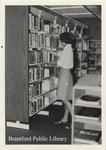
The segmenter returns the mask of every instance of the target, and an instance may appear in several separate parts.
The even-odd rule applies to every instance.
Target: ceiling
[[[69,18],[77,19],[84,18],[98,18],[96,19],[101,20],[101,5],[46,5],[47,9],[48,7],[49,9],[54,11],[60,14]]]

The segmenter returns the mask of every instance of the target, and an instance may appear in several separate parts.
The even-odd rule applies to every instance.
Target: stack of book
[[[98,144],[101,137],[101,131],[90,130],[86,129],[81,129],[83,130],[80,130],[78,134],[75,136],[74,141],[79,143],[86,144]]]

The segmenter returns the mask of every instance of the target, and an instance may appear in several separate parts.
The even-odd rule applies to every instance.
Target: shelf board
[[[30,32],[40,34],[44,34],[48,36],[50,36],[50,33],[46,32],[47,31],[37,29],[31,28],[29,28]]]
[[[97,108],[101,108],[101,106],[99,105],[94,104],[96,105],[93,104],[90,104],[86,103],[88,104],[80,103],[81,102],[77,103],[75,101],[75,104],[73,105],[78,106],[86,107]]]
[[[101,108],[101,99],[97,102],[92,102],[81,100],[80,97],[76,99],[75,100],[74,105],[77,106],[86,107],[97,108]]]
[[[40,46],[29,46],[29,51],[32,51],[32,49],[46,49],[51,50],[52,48],[52,47]]]
[[[29,67],[34,67],[34,66],[46,64],[51,65],[56,65],[56,63],[50,62],[41,62],[41,63],[29,64]]]
[[[57,37],[59,37],[59,34],[50,33],[43,30],[36,29],[32,28],[29,28],[30,32],[33,33],[42,34],[46,35],[50,37],[52,36]]]
[[[29,82],[29,84],[33,84],[37,82],[41,82],[40,81],[48,79],[53,77],[57,75],[53,75],[48,77],[43,78],[33,81]]]
[[[35,51],[36,48],[38,52],[39,51],[43,51],[41,50],[45,51],[43,50],[50,52],[57,52],[56,48],[48,47],[42,47],[38,46],[36,47],[30,46],[29,48],[29,52],[34,51]]]
[[[48,36],[52,36],[59,37],[59,34],[50,33],[46,31],[42,30],[39,30],[39,28],[34,29],[36,28],[29,28],[30,32],[40,34],[44,34]]]
[[[83,118],[83,116],[75,115],[75,119],[74,117],[75,122],[79,122],[86,123],[90,124],[101,125],[101,122],[98,117],[97,121],[96,119],[92,119],[95,117],[91,118],[93,117],[88,117],[84,116]]]
[[[91,141],[83,139],[74,138],[74,144],[89,144],[87,145],[91,144],[90,145],[92,144],[95,145],[93,144],[97,145],[100,143],[93,141]]]
[[[29,117],[31,117],[36,114],[37,114],[41,111],[46,108],[50,105],[54,103],[57,99],[55,96],[53,100],[52,98],[52,101],[47,105],[42,108],[36,112],[29,114]]]
[[[56,87],[48,91],[44,91],[40,94],[33,97],[34,98],[29,98],[29,101],[32,101],[36,98],[44,95],[48,93],[53,91],[53,90],[57,89],[57,85]]]
[[[94,74],[88,74],[86,75],[85,75],[81,78],[80,78],[73,88],[74,90],[77,89],[94,90],[92,91],[101,91],[100,83],[101,79],[101,75],[97,74],[98,75]]]

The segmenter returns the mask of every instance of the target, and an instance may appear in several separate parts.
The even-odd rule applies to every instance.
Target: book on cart
[[[98,144],[101,137],[101,131],[91,130],[87,129],[84,129],[80,130],[78,134],[75,136],[74,141],[79,143],[92,144]]]
[[[86,104],[91,105],[96,105],[100,106],[100,102],[101,100],[99,96],[89,95],[84,95],[80,96],[77,100],[76,98],[76,103],[84,104],[88,105]]]
[[[83,107],[77,112],[76,117],[76,118],[85,119],[89,119],[92,120],[90,119],[95,120],[99,121],[100,120],[101,110],[102,109],[97,108]]]

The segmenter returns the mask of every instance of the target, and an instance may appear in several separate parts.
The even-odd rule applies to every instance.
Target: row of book
[[[29,70],[29,82],[31,82],[36,81],[40,79],[49,77],[57,74],[58,72],[57,68],[53,67],[48,68],[40,67],[30,67]]]
[[[35,84],[33,84],[29,85],[29,99],[33,98],[41,94],[43,94],[50,91],[51,90],[55,89],[57,87],[58,79],[55,77],[47,80],[44,80]]]
[[[48,106],[48,105],[56,100],[55,98],[56,96],[56,90],[53,90],[53,91],[48,94],[50,95],[41,96],[34,98],[33,101],[29,101],[29,114],[32,115],[30,114],[36,113]]]
[[[46,62],[50,63],[48,62],[56,62],[57,60],[57,56],[55,56],[48,51],[44,50],[36,51],[38,50],[32,50],[34,51],[29,51],[29,64],[33,64]]]
[[[76,75],[77,73],[77,78],[81,78],[80,77],[87,74],[87,69],[78,68],[76,71],[77,72]]]
[[[83,47],[83,41],[81,40],[80,42],[79,40],[76,44],[77,49],[82,49]]]
[[[88,72],[91,73],[99,73],[100,75],[101,71],[101,41],[97,40],[93,40],[95,41],[92,40],[88,42],[90,43],[89,44],[88,59]]]
[[[30,28],[42,30],[44,29],[44,21],[42,17],[40,16],[34,15],[30,13],[29,14],[29,28],[32,29]]]
[[[101,41],[96,41],[98,40],[92,41],[94,40],[90,41],[89,42],[89,48],[101,48]]]
[[[82,62],[79,58],[78,62],[78,66],[76,67],[83,69],[83,68],[87,69],[88,63],[87,61],[83,61],[82,59]]]
[[[57,26],[55,18],[53,22],[48,22],[47,24],[47,21],[43,19],[44,18],[40,15],[36,16],[38,15],[34,15],[30,13],[29,14],[29,28],[32,29],[36,29],[44,31],[51,34],[53,33],[58,34],[60,34],[64,32],[69,32],[70,29],[67,23],[63,25],[59,24],[57,25],[59,26]]]
[[[30,32],[29,35],[29,47],[49,47],[54,48],[61,47],[61,43],[58,37],[59,36],[53,36],[55,35],[50,36],[43,33],[38,32],[40,33],[37,32],[33,33],[34,32]]]
[[[36,84],[30,85],[29,86],[29,99],[41,94],[42,92],[42,83],[41,82]]]
[[[78,50],[85,50],[85,51],[89,50],[88,47],[88,42],[87,42],[84,40],[77,40],[76,46]]]
[[[34,100],[30,102],[29,105],[29,114],[32,114],[39,111],[43,108],[45,107],[45,97],[43,96],[39,96],[41,97],[38,97],[34,99],[32,99]],[[48,98],[48,100],[49,100],[49,99]]]

